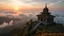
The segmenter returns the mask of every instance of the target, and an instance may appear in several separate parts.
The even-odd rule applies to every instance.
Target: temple
[[[50,14],[48,7],[47,9],[47,4],[45,4],[45,9],[44,7],[43,12],[40,13],[42,14],[37,15],[38,19],[39,20],[43,22],[49,23],[53,23],[55,21],[53,21],[55,16],[51,15]]]

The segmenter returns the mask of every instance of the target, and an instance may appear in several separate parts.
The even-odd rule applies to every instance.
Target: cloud
[[[64,0],[0,0],[0,2],[3,2],[15,5],[17,6],[18,5],[40,5],[40,6],[46,3],[51,4],[60,3],[62,1],[64,1]]]
[[[10,0],[0,0],[0,4],[9,4],[13,1]]]
[[[63,2],[64,0],[60,0],[56,2],[52,2],[48,5],[50,6],[53,5],[57,5],[59,3]]]
[[[8,11],[10,12],[4,12],[7,14],[17,14],[17,12],[12,12]]]
[[[13,21],[12,20],[8,23],[4,22],[0,25],[0,28],[4,28],[8,26],[12,26],[13,25]]]
[[[35,4],[35,5],[39,4],[37,5],[44,3],[52,3],[60,1],[63,1],[61,0],[0,0],[0,2],[4,2],[9,3],[11,2],[11,4],[15,4],[13,3],[18,4],[19,3],[20,4],[24,3],[25,5],[28,4],[33,4],[31,5]],[[37,3],[38,4],[36,4],[36,3]]]
[[[64,24],[64,13],[63,15],[64,11],[60,12],[62,11],[55,11],[50,13],[55,16],[56,16],[54,19],[54,20],[56,23],[60,23]]]
[[[14,27],[20,27],[20,25],[26,25],[24,23],[30,20],[30,19],[34,19],[35,18],[35,14],[34,16],[31,12],[26,12],[24,13],[25,12],[22,13],[17,16],[10,16],[12,15],[8,16],[4,16],[0,17],[1,21],[0,19],[0,25],[1,23],[0,28],[4,28],[8,26],[12,26],[14,24]],[[13,22],[14,22],[15,23],[13,23]]]

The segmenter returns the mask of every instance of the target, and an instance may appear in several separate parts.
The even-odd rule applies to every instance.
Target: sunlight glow
[[[19,7],[15,7],[14,10],[17,11],[19,10]]]

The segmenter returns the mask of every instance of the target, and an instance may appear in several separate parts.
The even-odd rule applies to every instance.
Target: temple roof
[[[47,8],[47,4],[45,4],[45,8],[43,9],[43,13],[46,13],[50,10]]]

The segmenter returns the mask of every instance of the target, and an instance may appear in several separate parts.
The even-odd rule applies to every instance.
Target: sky
[[[17,9],[22,10],[35,10],[33,9],[38,10],[40,10],[38,9],[44,8],[45,3],[47,3],[49,7],[49,8],[53,9],[62,10],[64,9],[63,5],[64,7],[64,0],[0,0],[0,9],[8,9],[19,10]]]

